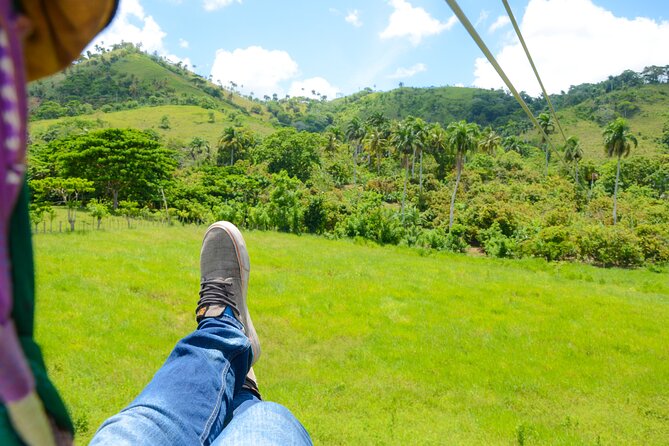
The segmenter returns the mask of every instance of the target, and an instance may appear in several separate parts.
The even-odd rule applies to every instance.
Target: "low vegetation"
[[[330,241],[320,237],[246,231],[252,266],[248,301],[264,350],[256,370],[264,398],[287,405],[308,428],[316,444],[443,444],[445,439],[454,444],[665,444],[669,434],[669,356],[666,346],[669,311],[667,271],[605,269],[533,259],[501,260],[378,246],[361,241]],[[78,429],[77,444],[86,444],[102,421],[128,404],[151,378],[178,339],[194,328],[194,307],[197,300],[199,247],[205,227],[180,227],[127,229],[36,235],[38,301],[36,334],[44,349],[49,370],[68,403]]]
[[[34,198],[33,217],[37,223],[49,218],[51,205],[62,204],[74,210],[93,201],[96,211],[189,223],[227,219],[244,228],[320,234],[329,238],[363,238],[382,244],[394,244],[457,252],[473,250],[495,257],[539,257],[553,261],[579,261],[604,266],[634,267],[669,262],[669,158],[668,119],[659,111],[669,105],[668,67],[650,67],[639,73],[627,71],[598,84],[581,85],[553,98],[569,138],[560,143],[561,133],[542,100],[524,95],[547,136],[531,129],[511,96],[504,92],[450,87],[427,89],[400,88],[388,93],[367,90],[336,100],[239,96],[234,85],[218,86],[180,66],[146,54],[132,44],[121,44],[111,51],[98,48],[57,77],[31,85],[33,125],[29,167]]]

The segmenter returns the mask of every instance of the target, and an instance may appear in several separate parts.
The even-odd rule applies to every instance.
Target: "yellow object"
[[[41,401],[34,391],[20,401],[5,404],[8,411],[12,424],[25,443],[30,446],[55,446],[54,436],[42,405]]]
[[[32,26],[30,31],[24,40],[24,53],[28,80],[32,81],[55,73],[63,69],[79,56],[81,52],[92,39],[109,23],[117,8],[117,0],[21,0],[20,4],[23,12],[30,21]]]

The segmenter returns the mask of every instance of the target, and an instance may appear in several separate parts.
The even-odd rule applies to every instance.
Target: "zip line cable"
[[[556,122],[565,143],[567,142],[567,139],[558,118],[549,96],[546,90],[534,63],[516,20],[507,0],[502,0],[502,1],[516,33],[537,79],[549,107],[551,113]]]
[[[561,163],[566,166],[566,162],[562,158],[552,141],[544,130],[539,124],[536,118],[531,111],[526,103],[520,95],[479,35],[472,24],[459,6],[456,0],[445,0],[459,20],[479,47],[517,101],[530,119],[534,126],[540,131],[544,138],[549,144],[550,149],[556,154]]]

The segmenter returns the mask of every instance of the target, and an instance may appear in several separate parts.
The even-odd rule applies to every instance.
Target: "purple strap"
[[[34,387],[34,381],[19,344],[14,326],[11,320],[12,300],[11,268],[9,254],[9,223],[25,174],[26,113],[25,78],[20,37],[16,27],[15,18],[10,0],[0,0],[0,102],[1,106],[0,129],[0,399],[4,402],[11,402],[23,399]]]

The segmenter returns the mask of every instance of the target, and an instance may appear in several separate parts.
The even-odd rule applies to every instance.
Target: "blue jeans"
[[[244,445],[311,445],[310,437],[296,418],[286,408],[274,403],[262,402],[250,392],[241,388],[251,364],[252,354],[249,340],[243,333],[241,324],[234,318],[224,315],[219,318],[207,318],[201,321],[197,330],[179,341],[165,363],[147,386],[130,405],[104,422],[91,441],[90,445],[222,445],[227,444]]]

